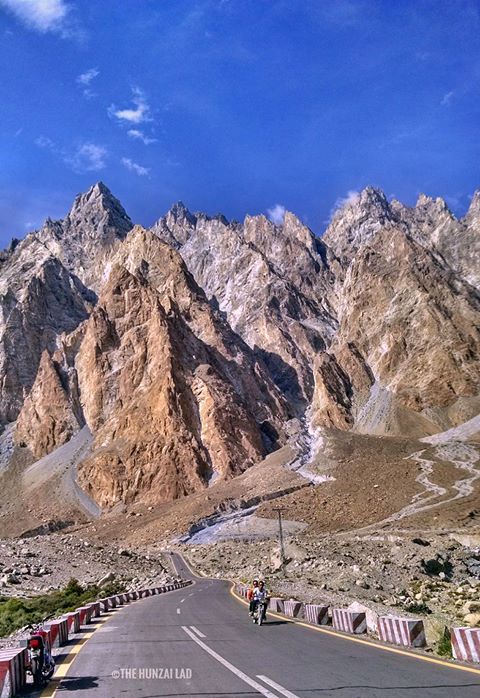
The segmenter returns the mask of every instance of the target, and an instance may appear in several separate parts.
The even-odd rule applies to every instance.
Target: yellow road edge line
[[[61,679],[65,677],[70,669],[75,658],[86,643],[103,624],[116,615],[109,613],[99,617],[101,622],[95,624],[94,628],[90,629],[80,637],[73,640],[74,644],[70,650],[56,666],[55,673],[50,682],[40,694],[40,698],[52,698],[56,695]]]
[[[460,670],[480,675],[480,669],[478,669],[436,658],[423,656],[412,651],[405,650],[381,644],[373,640],[350,636],[331,629],[318,627],[277,613],[270,610],[268,614],[285,621],[293,623],[311,630],[329,635],[333,635],[338,638],[362,644],[385,651],[401,655],[406,657],[440,665],[449,669]],[[246,601],[235,592],[235,583],[233,583],[230,589],[230,593],[236,600],[245,605],[250,605]]]
[[[66,676],[71,667],[75,658],[86,643],[103,624],[116,615],[116,612],[129,606],[132,604],[124,604],[115,608],[115,613],[105,612],[99,617],[100,621],[94,628],[90,629],[80,637],[73,640],[74,644],[71,649],[56,666],[54,675],[48,684],[41,693],[39,698],[54,698],[58,689],[60,680]],[[179,591],[182,589],[172,590],[173,591]],[[193,586],[196,581],[192,581]],[[139,601],[144,599],[135,599]]]

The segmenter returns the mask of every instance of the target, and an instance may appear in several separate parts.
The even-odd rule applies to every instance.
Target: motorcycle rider
[[[268,594],[265,586],[265,582],[261,579],[253,593],[253,611],[260,602],[268,602]],[[263,611],[263,616],[262,620],[265,621],[266,619],[266,611],[267,603],[264,604]]]

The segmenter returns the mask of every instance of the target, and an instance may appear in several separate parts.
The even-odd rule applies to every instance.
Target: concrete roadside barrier
[[[26,683],[26,674],[27,652],[26,647],[20,648],[11,648],[0,650],[0,694],[1,698],[13,698],[22,690]]]
[[[68,624],[67,619],[60,619],[51,621],[45,625],[45,629],[49,632],[50,642],[50,648],[52,649],[56,647],[64,646],[68,641]]]
[[[304,616],[307,621],[313,624],[320,625],[327,625],[329,621],[329,606],[324,605],[308,604],[304,604]]]
[[[71,634],[76,633],[80,631],[80,615],[77,610],[74,612],[65,613],[64,617],[67,621],[68,633]]]
[[[92,607],[92,613],[91,617],[99,617],[101,613],[101,607],[100,602],[96,601],[97,602],[92,602],[85,605]]]
[[[284,612],[287,616],[295,618],[299,618],[303,617],[303,603],[300,601],[290,599],[284,601]]]
[[[460,628],[451,628],[451,634],[452,652],[455,659],[467,662],[476,663],[480,663],[480,628],[462,627]]]
[[[83,625],[88,624],[91,622],[92,614],[92,608],[89,606],[83,606],[76,609],[80,616],[80,624]]]
[[[379,616],[377,627],[378,637],[383,641],[399,645],[410,647],[422,647],[426,646],[426,639],[424,625],[422,620],[407,618],[402,618],[391,616]]]
[[[99,599],[100,608],[102,613],[108,612],[112,607],[109,598]]]
[[[269,605],[268,607],[270,611],[280,613],[284,613],[284,600],[280,598],[276,597],[271,597],[269,601]]]
[[[247,598],[248,588],[246,585],[242,584],[237,584],[236,586],[236,590],[239,595],[243,598]]]
[[[346,609],[333,609],[332,612],[333,627],[337,630],[349,633],[360,634],[366,633],[367,627],[365,613],[360,613],[349,611]]]

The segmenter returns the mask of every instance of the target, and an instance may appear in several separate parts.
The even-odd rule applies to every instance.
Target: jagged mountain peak
[[[390,225],[396,221],[396,215],[389,204],[386,196],[382,190],[369,186],[357,194],[351,193],[340,208],[336,211],[323,237],[324,242],[332,249],[337,257],[350,261],[360,246],[382,227]]]
[[[188,221],[192,225],[194,225],[196,221],[196,216],[187,208],[183,202],[179,200],[172,205],[165,217],[170,224],[175,223],[180,223],[183,221]]]
[[[475,221],[480,222],[480,189],[478,189],[474,192],[469,208],[465,217],[465,221],[469,223]]]
[[[420,193],[417,200],[415,207],[416,209],[423,208],[428,209],[434,212],[441,213],[445,212],[451,214],[447,204],[443,198],[439,197],[434,198],[424,194],[425,193]]]
[[[67,216],[66,221],[71,223],[80,222],[91,222],[95,224],[106,218],[105,222],[116,227],[125,234],[132,226],[132,222],[119,200],[115,197],[104,183],[100,181],[91,187],[87,192],[79,194],[75,199],[71,209]]]
[[[359,192],[357,203],[361,206],[368,205],[379,205],[383,207],[388,208],[389,207],[388,200],[384,192],[379,188],[368,186]]]

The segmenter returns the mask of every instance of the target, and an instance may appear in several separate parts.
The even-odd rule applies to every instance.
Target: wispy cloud
[[[134,108],[117,109],[112,103],[108,111],[109,115],[116,117],[119,121],[123,121],[136,124],[152,121],[149,104],[148,104],[145,93],[139,87],[134,87],[132,90],[132,100]]]
[[[454,91],[450,91],[444,94],[440,104],[443,106],[448,106],[450,105],[455,93]]]
[[[145,176],[149,174],[151,168],[147,168],[133,161],[129,158],[123,157],[121,160],[122,164],[129,170],[135,172],[139,176]]]
[[[329,218],[325,223],[330,223],[334,217],[337,212],[347,206],[354,204],[358,201],[360,196],[360,192],[353,190],[349,190],[346,195],[347,196],[337,198],[331,210],[330,211]]]
[[[77,145],[73,148],[68,149],[60,147],[51,139],[42,135],[35,140],[35,144],[39,147],[48,150],[58,157],[76,173],[81,174],[88,172],[103,170],[106,166],[106,162],[108,155],[108,151],[104,146],[90,142],[84,142]]]
[[[72,154],[63,160],[68,164],[70,164],[74,172],[81,173],[100,170],[106,167],[107,150],[104,146],[88,142],[78,145]]]
[[[157,142],[157,139],[148,136],[142,131],[138,129],[131,129],[127,131],[128,136],[135,139],[141,140],[145,145],[149,145],[153,143]]]
[[[54,142],[49,138],[45,136],[42,135],[35,139],[35,143],[38,147],[52,150],[56,150],[56,147]]]
[[[280,225],[283,223],[286,210],[285,206],[278,203],[271,207],[267,209],[268,218],[276,225]]]
[[[95,96],[95,94],[90,88],[92,81],[98,76],[100,71],[94,67],[81,74],[77,77],[76,81],[83,89],[83,93],[86,98],[91,98]]]
[[[20,21],[30,28],[41,33],[53,32],[57,33],[66,38],[78,34],[78,30],[75,30],[71,22],[69,22],[71,7],[65,0],[0,0],[0,7],[4,7],[17,17]]]

